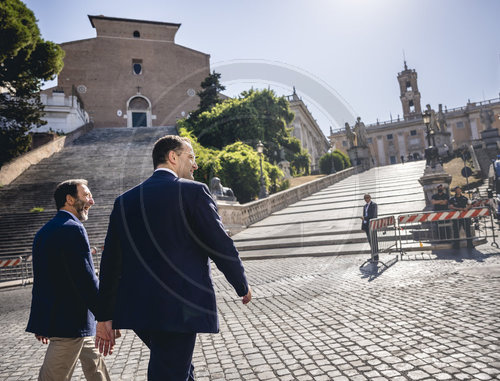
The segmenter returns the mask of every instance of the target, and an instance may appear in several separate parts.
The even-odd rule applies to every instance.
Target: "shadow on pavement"
[[[363,265],[359,268],[362,275],[361,279],[367,278],[369,282],[370,282],[376,279],[381,275],[388,269],[394,265],[398,260],[397,256],[387,261],[370,261]]]

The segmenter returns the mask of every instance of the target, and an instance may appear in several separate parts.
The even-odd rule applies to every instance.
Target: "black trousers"
[[[369,244],[372,249],[372,251],[375,251],[374,259],[377,260],[378,260],[379,256],[378,255],[378,243],[376,235],[372,238],[374,238],[373,246],[372,248],[372,243],[369,229],[362,229],[365,231],[368,241]]]
[[[196,338],[196,333],[188,333],[170,332],[151,330],[135,330],[135,332],[143,342],[147,345],[150,350],[150,359],[148,367],[148,381],[194,381],[194,367],[192,364],[192,359]]]

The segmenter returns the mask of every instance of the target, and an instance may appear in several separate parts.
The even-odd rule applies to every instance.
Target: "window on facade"
[[[342,146],[346,147],[347,145],[347,141],[343,140],[345,141],[342,141]]]
[[[368,139],[367,137],[367,142],[368,144],[372,144],[373,140],[370,136]]]
[[[396,157],[394,156],[390,156],[390,163],[392,164],[396,164]]]
[[[387,140],[392,140],[393,138],[393,134],[387,134]]]
[[[411,91],[412,89],[412,87],[410,81],[407,81],[406,84],[406,89],[407,91]]]
[[[411,130],[410,132],[410,136],[416,136],[417,134],[417,130]]]
[[[142,73],[142,59],[133,59],[132,62],[133,73],[136,75],[141,75]]]
[[[459,121],[456,123],[456,127],[459,128],[464,128],[464,124],[463,121]]]
[[[133,32],[133,37],[136,38],[140,38],[140,32],[136,30],[136,31]]]

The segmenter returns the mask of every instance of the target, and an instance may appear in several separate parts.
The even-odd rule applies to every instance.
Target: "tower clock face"
[[[406,96],[407,99],[411,99],[413,97],[413,93],[414,92],[410,91],[408,92],[407,92],[405,96]]]

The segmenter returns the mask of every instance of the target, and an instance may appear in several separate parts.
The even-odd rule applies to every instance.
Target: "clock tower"
[[[404,60],[404,70],[398,74],[397,78],[400,86],[400,97],[402,104],[404,121],[421,117],[422,111],[420,101],[421,96],[418,90],[417,79],[417,72],[413,69],[408,69],[406,62]]]

